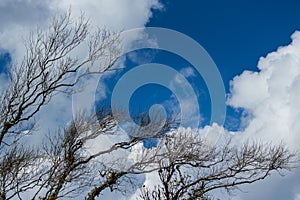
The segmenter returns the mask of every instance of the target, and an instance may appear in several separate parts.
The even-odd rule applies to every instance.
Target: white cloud
[[[295,32],[292,36],[292,42],[290,45],[278,48],[277,51],[270,53],[265,57],[260,58],[258,65],[258,72],[245,71],[240,75],[235,77],[231,83],[231,93],[227,103],[236,108],[244,108],[251,116],[248,120],[245,130],[239,134],[236,134],[238,139],[252,138],[255,139],[261,139],[265,141],[271,141],[275,143],[281,141],[285,142],[291,149],[299,149],[300,133],[300,127],[299,123],[300,113],[300,32]],[[265,181],[245,188],[251,191],[248,195],[241,194],[242,199],[254,199],[259,198],[268,199],[275,198],[293,193],[293,185],[299,185],[299,177],[295,171],[293,174],[284,178],[273,176]],[[286,197],[284,199],[292,199],[293,197]],[[281,190],[277,190],[278,186]]]
[[[292,36],[292,43],[289,45],[284,47],[280,47],[277,51],[270,53],[265,57],[260,59],[258,65],[259,72],[244,71],[241,75],[235,77],[231,83],[231,96],[228,101],[228,104],[234,107],[246,109],[253,117],[248,120],[248,125],[242,135],[276,141],[282,140],[286,142],[289,146],[297,148],[298,146],[300,127],[298,121],[300,114],[300,80],[300,32],[295,32]]]

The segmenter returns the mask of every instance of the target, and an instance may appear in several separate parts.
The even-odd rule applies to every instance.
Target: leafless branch
[[[80,80],[88,75],[98,73],[102,73],[110,69],[118,59],[120,51],[119,40],[119,35],[104,29],[100,29],[94,34],[89,33],[90,26],[88,21],[82,15],[76,23],[71,17],[71,11],[64,15],[54,18],[47,32],[43,32],[39,29],[36,33],[32,33],[26,44],[26,51],[23,61],[19,64],[13,65],[10,70],[10,80],[6,89],[0,97],[1,102],[0,107],[0,145],[5,135],[13,128],[19,124],[33,118],[39,110],[51,100],[53,96],[59,92],[70,93],[74,92],[74,86],[78,84]],[[76,58],[75,50],[86,47],[88,47],[88,52],[86,58],[82,59]],[[101,66],[95,66],[96,64]]]

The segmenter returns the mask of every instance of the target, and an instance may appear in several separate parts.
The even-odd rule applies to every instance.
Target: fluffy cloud
[[[270,53],[265,57],[259,59],[257,72],[245,71],[240,75],[235,77],[231,83],[231,93],[227,103],[236,108],[244,108],[251,116],[248,120],[244,131],[236,135],[238,139],[250,138],[260,140],[271,141],[275,143],[281,141],[285,142],[288,146],[294,149],[299,149],[300,129],[299,121],[300,113],[300,32],[295,32],[292,36],[292,41],[290,45],[278,48],[275,52]],[[299,171],[284,178],[274,176],[264,182],[245,188],[251,191],[249,194],[241,194],[242,199],[292,199],[295,197],[289,195],[295,191],[296,185],[299,185]],[[265,188],[263,191],[258,188]],[[275,189],[280,187],[280,190]]]
[[[260,59],[258,65],[259,72],[244,71],[241,75],[235,77],[231,83],[231,96],[228,101],[228,104],[234,107],[245,109],[252,117],[248,119],[248,124],[242,135],[276,141],[282,140],[286,142],[289,146],[298,147],[299,135],[300,127],[298,121],[300,114],[300,42],[300,32],[295,32],[292,36],[292,43],[287,46],[278,48],[276,52],[269,53],[266,57]]]

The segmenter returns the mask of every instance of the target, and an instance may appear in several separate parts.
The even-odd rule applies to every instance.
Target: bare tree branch
[[[291,170],[296,162],[296,154],[289,151],[286,146],[282,144],[278,145],[273,145],[269,143],[248,142],[240,146],[233,145],[229,142],[218,148],[211,148],[205,145],[201,139],[186,131],[178,131],[172,135],[163,139],[165,141],[160,143],[169,154],[160,163],[160,168],[158,171],[160,182],[158,186],[153,189],[145,188],[141,191],[141,198],[152,199],[203,199],[210,198],[211,192],[217,189],[224,189],[228,191],[238,189],[238,185],[250,184],[268,177],[272,172],[276,171],[280,173],[286,170]]]
[[[74,92],[73,87],[84,77],[90,74],[101,73],[108,70],[114,65],[118,58],[120,50],[119,41],[119,35],[110,32],[104,29],[100,29],[94,34],[89,33],[90,24],[82,15],[77,22],[74,22],[70,12],[66,14],[53,19],[48,31],[45,33],[39,30],[35,33],[32,33],[26,44],[26,54],[20,65],[14,65],[10,70],[10,81],[6,89],[1,96],[0,117],[0,144],[2,144],[3,139],[10,129],[21,123],[30,119],[39,111],[41,107],[47,104],[57,92]],[[78,59],[74,54],[75,50],[83,47],[85,44],[88,48],[88,56],[84,59]],[[95,68],[96,61],[101,61],[101,66]]]

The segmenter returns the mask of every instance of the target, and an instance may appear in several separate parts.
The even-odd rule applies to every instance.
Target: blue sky
[[[239,1],[235,0],[223,1],[211,0],[213,1],[191,1],[188,3],[185,1],[177,1],[163,0],[165,7],[163,12],[156,11],[147,26],[156,26],[168,28],[176,30],[186,34],[199,42],[209,53],[219,68],[225,83],[228,83],[235,75],[239,74],[246,69],[257,70],[256,66],[259,57],[277,49],[278,46],[285,45],[290,43],[290,35],[296,30],[300,29],[300,2],[296,0],[278,1],[269,1],[245,0]],[[228,90],[228,84],[225,85]]]
[[[277,1],[242,0],[238,1],[194,0],[189,1],[177,0],[161,0],[161,5],[155,0],[105,0],[101,1],[91,0],[84,1],[74,0],[73,8],[75,16],[82,10],[91,18],[92,22],[99,27],[107,26],[115,30],[126,30],[138,27],[161,27],[175,30],[192,38],[205,48],[215,63],[222,77],[228,98],[226,124],[219,129],[244,137],[248,136],[257,139],[261,137],[269,141],[283,139],[291,147],[298,147],[300,139],[300,127],[299,122],[300,112],[300,33],[294,32],[300,29],[300,1],[293,0]],[[22,38],[38,24],[42,24],[59,9],[66,10],[72,1],[62,0],[55,4],[50,1],[38,0],[34,3],[27,0],[3,0],[0,4],[0,75],[6,72],[7,65],[12,59],[20,59],[23,55]],[[189,62],[170,52],[145,49],[126,54],[125,70],[100,78],[96,99],[100,98],[102,103],[110,104],[110,97],[115,85],[122,76],[139,65],[152,62],[168,65],[184,75],[197,95],[200,107],[201,119],[200,129],[207,125],[209,130],[211,111],[211,99],[205,82]],[[242,188],[249,193],[239,193],[231,199],[238,200],[267,199],[290,200],[300,200],[300,172],[297,170],[284,177],[273,176],[267,180],[249,187]],[[141,112],[146,112],[154,104],[162,104],[168,112],[181,112],[178,100],[172,94],[171,89],[155,84],[147,84],[136,90],[131,97],[129,106],[132,115]],[[45,128],[46,133],[49,129],[57,127],[57,121],[70,117],[71,109],[67,98],[58,97],[39,113],[40,126]],[[5,80],[0,80],[0,90],[2,85]],[[156,76],[164,76],[163,73]]]
[[[10,62],[11,62],[11,58],[9,53],[4,51],[5,52],[1,52],[0,50],[0,73],[3,73],[7,72],[7,68]]]
[[[236,75],[240,74],[245,70],[257,71],[257,64],[258,60],[261,56],[265,56],[270,52],[275,50],[280,46],[290,44],[290,35],[296,30],[300,30],[300,2],[295,0],[281,1],[256,1],[248,0],[238,1],[234,0],[226,1],[191,1],[193,2],[163,0],[164,7],[164,11],[157,11],[146,26],[163,27],[173,29],[181,32],[193,38],[206,49],[218,67],[223,79],[226,92],[229,92],[229,83]],[[233,111],[231,107],[227,107],[227,120],[225,126],[231,130],[237,130],[243,128],[237,125],[239,121],[238,119],[242,113],[240,109]],[[208,100],[200,103],[210,106]],[[204,113],[205,117],[210,112],[205,109]]]
[[[289,44],[291,41],[290,36],[295,30],[300,29],[300,4],[295,1],[276,2],[266,1],[191,1],[193,2],[163,0],[161,1],[164,6],[163,10],[154,10],[153,16],[146,25],[149,27],[162,27],[172,29],[178,31],[187,35],[195,40],[206,49],[216,64],[221,74],[227,94],[229,93],[230,86],[230,82],[235,76],[240,74],[245,70],[258,71],[257,62],[261,56],[265,56],[270,52],[276,50],[279,46]],[[136,66],[150,61],[169,65],[179,71],[191,65],[188,62],[171,53],[159,51],[145,50],[134,52],[138,54],[139,60],[135,62],[127,58],[126,69],[118,75],[106,81],[106,84],[111,86],[108,91],[112,92],[114,85],[120,77],[128,71]],[[171,97],[168,89],[153,85],[149,85],[137,91],[131,101],[131,108],[136,110],[137,107],[144,112],[148,110],[150,106],[156,103],[162,103]],[[196,77],[187,77],[196,92],[199,96],[198,100],[201,107],[202,122],[201,127],[210,124],[210,111],[211,104],[207,88],[200,75],[196,73]],[[239,123],[241,115],[249,115],[242,109],[234,109],[231,107],[227,107],[227,116],[225,126],[228,130],[241,130],[245,127]],[[173,108],[174,111],[181,111]]]

